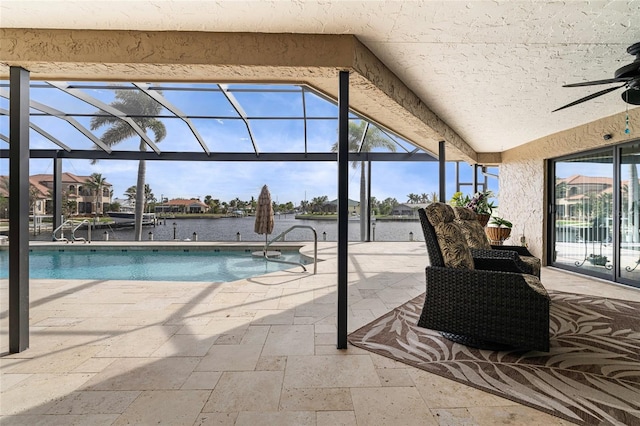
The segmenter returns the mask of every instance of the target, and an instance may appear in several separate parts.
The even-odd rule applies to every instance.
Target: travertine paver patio
[[[411,425],[568,424],[561,420],[535,410],[350,346],[347,350],[336,350],[336,275],[335,244],[322,243],[319,252],[327,260],[319,264],[317,275],[288,272],[279,272],[233,283],[33,280],[31,286],[31,347],[26,352],[0,357],[0,424],[119,425],[123,424],[214,425]],[[349,330],[358,328],[424,291],[424,269],[427,259],[423,242],[399,243],[354,243],[349,245]],[[555,270],[543,268],[542,279],[547,288],[640,301],[640,291]],[[6,279],[0,291],[6,294]]]

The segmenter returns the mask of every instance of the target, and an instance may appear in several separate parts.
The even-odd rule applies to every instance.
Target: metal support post
[[[339,95],[338,100],[339,106],[338,129],[338,244],[337,248],[338,260],[338,271],[337,296],[338,300],[337,313],[337,349],[347,349],[348,273],[348,198],[349,164],[348,118],[349,112],[349,71],[339,71]]]
[[[10,225],[9,232],[9,351],[14,354],[26,350],[29,346],[29,104],[30,100],[29,89],[29,71],[19,67],[10,67],[10,106],[9,129],[10,136],[9,175],[10,203],[9,214]]]
[[[445,145],[445,141],[439,141],[439,192],[438,196],[440,202],[447,202],[446,195],[446,166]]]
[[[56,229],[62,225],[62,158],[53,158],[53,212],[52,229]]]
[[[478,171],[479,167],[478,164],[474,164],[473,167],[473,177],[472,181],[473,189],[473,194],[474,194],[478,192]]]

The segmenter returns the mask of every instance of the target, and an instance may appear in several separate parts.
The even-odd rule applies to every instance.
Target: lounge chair
[[[423,228],[430,264],[426,269],[426,289],[424,306],[417,325],[440,331],[445,337],[468,346],[488,348],[549,351],[549,311],[550,299],[540,280],[534,275],[510,272],[476,269],[470,250],[459,226],[454,220],[452,207],[443,203],[434,203],[419,211]]]

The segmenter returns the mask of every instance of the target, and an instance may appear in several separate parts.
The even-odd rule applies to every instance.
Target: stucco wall
[[[545,193],[546,183],[545,160],[610,145],[623,143],[640,137],[640,107],[629,111],[631,135],[624,134],[626,113],[622,113],[539,139],[502,153],[502,162],[500,166],[499,181],[500,190],[498,195],[499,211],[498,215],[511,220],[514,224],[511,237],[506,243],[519,245],[521,236],[525,237],[530,250],[533,254],[544,259],[546,255],[545,246],[546,240],[545,236],[546,216],[548,202]],[[606,134],[612,135],[612,139],[606,141],[602,138]],[[579,113],[579,105],[572,112]]]

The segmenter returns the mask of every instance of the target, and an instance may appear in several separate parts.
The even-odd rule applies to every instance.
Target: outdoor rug
[[[550,320],[550,353],[532,351],[528,352],[479,350],[454,343],[444,338],[436,331],[415,326],[423,306],[424,295],[415,298],[349,335],[348,339],[351,344],[392,359],[500,396],[579,424],[601,424],[640,425],[640,302],[634,302],[553,291],[549,291],[551,299]]]

